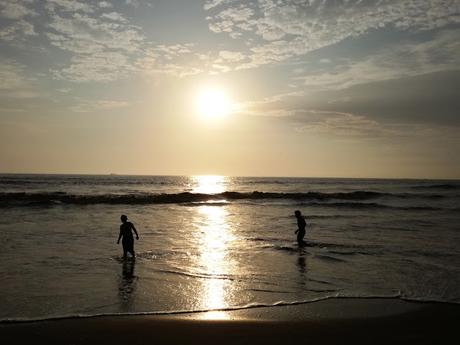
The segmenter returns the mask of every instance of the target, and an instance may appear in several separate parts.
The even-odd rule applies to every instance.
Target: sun
[[[198,114],[204,117],[209,119],[214,118],[220,118],[224,117],[232,112],[232,103],[226,92],[222,89],[215,87],[208,87],[202,89],[197,93],[196,100],[196,110]]]

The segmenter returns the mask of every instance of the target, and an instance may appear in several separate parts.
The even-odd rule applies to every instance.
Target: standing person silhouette
[[[304,217],[298,209],[294,213],[297,220],[298,229],[294,232],[297,234],[297,240],[298,244],[302,247],[307,245],[307,244],[303,239],[306,233],[306,229],[305,231],[306,226],[305,215]]]
[[[120,226],[120,231],[117,243],[117,245],[122,237],[123,254],[123,258],[126,259],[127,257],[127,252],[131,253],[132,257],[135,258],[134,244],[134,240],[132,232],[132,229],[136,235],[136,238],[138,241],[139,237],[136,229],[132,223],[127,221],[127,216],[122,214],[121,219],[122,223]]]

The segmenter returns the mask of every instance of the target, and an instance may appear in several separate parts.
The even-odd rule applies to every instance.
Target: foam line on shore
[[[69,319],[82,319],[104,317],[131,316],[172,316],[188,314],[194,314],[212,312],[227,312],[252,309],[261,308],[274,308],[279,307],[303,305],[334,299],[354,299],[358,300],[375,299],[389,300],[393,299],[417,303],[436,303],[448,305],[460,305],[460,303],[434,300],[426,300],[414,299],[403,297],[399,294],[396,294],[391,296],[367,296],[353,297],[336,295],[321,297],[309,300],[295,301],[280,301],[273,303],[252,303],[242,306],[211,309],[185,310],[159,311],[124,313],[109,313],[87,314],[82,314],[55,316],[40,318],[11,318],[0,320],[0,324],[19,323],[27,323],[34,322],[51,321]]]

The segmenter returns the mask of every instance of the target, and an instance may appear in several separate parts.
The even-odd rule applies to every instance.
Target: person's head
[[[122,222],[125,223],[127,220],[128,219],[126,215],[121,215],[121,217],[120,217]]]
[[[297,209],[294,213],[296,217],[300,217],[301,216],[301,212],[298,210]]]

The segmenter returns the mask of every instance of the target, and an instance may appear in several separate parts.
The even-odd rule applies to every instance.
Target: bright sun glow
[[[206,118],[220,118],[226,116],[232,112],[232,103],[226,93],[221,89],[208,87],[210,88],[203,89],[199,92],[196,98],[196,109],[198,113],[202,116]]]

